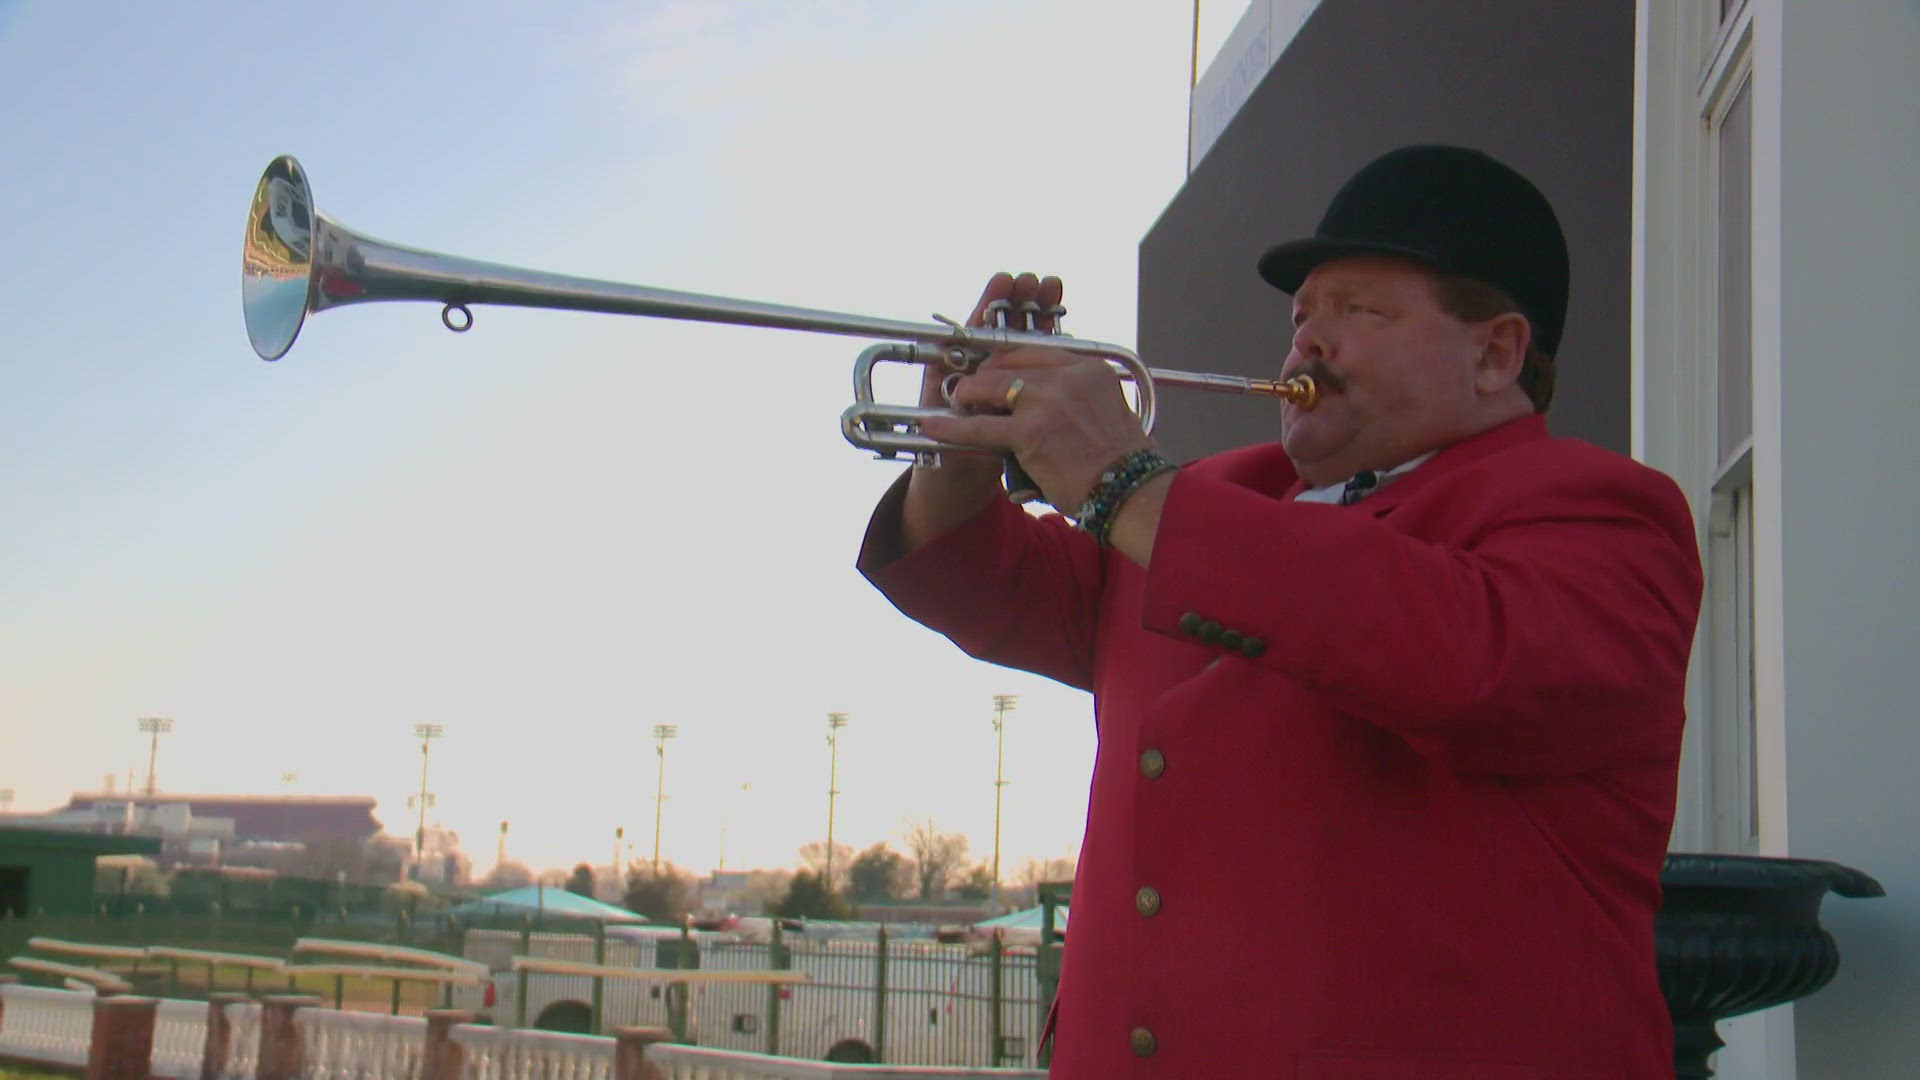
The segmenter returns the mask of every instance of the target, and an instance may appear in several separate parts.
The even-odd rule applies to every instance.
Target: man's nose
[[[1330,344],[1324,332],[1324,322],[1310,317],[1295,325],[1291,341],[1292,352],[1301,359],[1307,361],[1326,358],[1329,354]]]

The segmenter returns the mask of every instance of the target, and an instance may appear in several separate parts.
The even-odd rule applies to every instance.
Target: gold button
[[[1136,892],[1136,908],[1141,917],[1152,917],[1160,910],[1161,902],[1160,894],[1153,887],[1143,886]]]
[[[1140,772],[1149,779],[1156,779],[1161,776],[1165,769],[1165,758],[1163,753],[1157,749],[1150,748],[1142,753],[1140,757]]]
[[[1182,615],[1178,623],[1180,630],[1190,636],[1198,636],[1203,620],[1197,612],[1188,612]]]
[[[1262,639],[1252,636],[1248,636],[1243,639],[1239,647],[1241,654],[1249,659],[1256,659],[1263,655],[1266,649],[1266,645]]]
[[[1130,1034],[1131,1047],[1135,1055],[1142,1058],[1150,1057],[1157,1051],[1157,1041],[1153,1033],[1145,1027],[1135,1027]]]

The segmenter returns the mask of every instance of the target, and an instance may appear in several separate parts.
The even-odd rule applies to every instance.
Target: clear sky
[[[1020,696],[1007,728],[1003,866],[1078,849],[1094,743],[1086,694],[976,662],[891,609],[851,568],[870,506],[898,471],[845,444],[836,428],[859,340],[613,316],[478,307],[470,334],[448,334],[431,304],[374,304],[315,315],[286,359],[268,365],[248,349],[238,307],[241,227],[256,178],[275,153],[300,157],[322,212],[357,231],[410,246],[562,273],[917,321],[966,313],[991,271],[1031,269],[1066,277],[1069,333],[1132,341],[1138,241],[1183,181],[1193,6],[1186,0],[820,0],[267,4],[0,2],[0,250],[0,783],[27,812],[147,770],[140,716],[173,717],[158,754],[164,792],[372,794],[389,832],[409,836],[421,761],[414,723],[444,724],[431,756],[434,821],[458,830],[481,871],[492,865],[499,821],[511,820],[510,855],[540,868],[608,859],[617,825],[650,857],[655,805],[654,723],[679,725],[667,751],[662,856],[693,870],[728,867],[793,865],[799,846],[826,833],[829,711],[844,711],[835,838],[856,847],[899,838],[907,816],[967,834],[978,858],[993,850],[996,692]],[[1203,64],[1246,4],[1218,0],[1202,7]]]

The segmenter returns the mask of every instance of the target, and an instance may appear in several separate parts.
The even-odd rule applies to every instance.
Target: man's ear
[[[1531,343],[1531,327],[1525,316],[1517,312],[1509,312],[1494,317],[1481,324],[1482,353],[1474,376],[1476,389],[1482,396],[1495,394],[1517,383]]]

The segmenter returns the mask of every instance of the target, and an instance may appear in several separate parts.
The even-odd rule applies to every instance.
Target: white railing
[[[646,1061],[658,1069],[663,1080],[920,1080],[934,1078],[997,1078],[1001,1080],[1045,1080],[1046,1072],[1042,1070],[947,1067],[939,1066],[849,1065],[663,1043],[648,1046],[645,1052]]]
[[[251,1080],[257,1074],[263,1006],[257,1002],[228,1002],[221,1006],[228,1028],[227,1056],[219,1080]]]
[[[307,1007],[294,1013],[294,1025],[302,1044],[300,1076],[306,1080],[419,1080],[427,1023],[420,1017],[386,1015]]]
[[[4,1000],[4,1010],[0,1014],[0,1054],[57,1065],[82,1067],[87,1064],[91,1042],[95,995],[90,992],[14,985],[0,986],[0,1000]]]
[[[463,1080],[614,1080],[615,1042],[611,1037],[559,1033],[464,1024],[452,1027],[451,1038],[463,1049]]]
[[[162,999],[157,1003],[150,1059],[151,1075],[169,1080],[196,1080],[200,1073],[205,1048],[208,1017],[208,1004],[200,1001]]]

